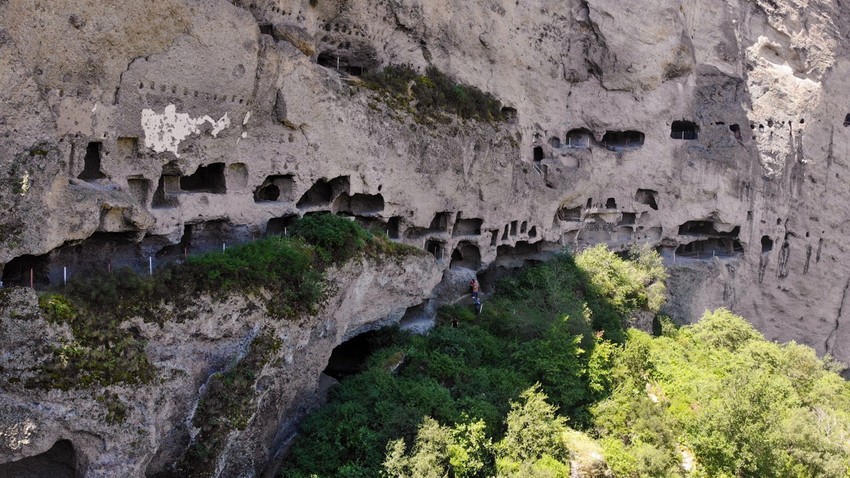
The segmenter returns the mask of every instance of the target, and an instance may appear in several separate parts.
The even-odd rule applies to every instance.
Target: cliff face
[[[427,267],[513,265],[544,257],[547,252],[605,242],[619,249],[644,241],[660,247],[673,271],[671,315],[690,321],[706,308],[724,305],[753,321],[770,339],[798,341],[848,362],[850,260],[845,257],[850,149],[848,10],[836,0],[615,1],[397,0],[274,1],[166,0],[129,2],[114,10],[95,2],[0,0],[0,260],[5,284],[61,282],[63,266],[74,276],[121,265],[283,230],[292,216],[322,210],[348,213],[399,240],[433,252],[438,262]],[[117,465],[109,451],[136,439],[126,473],[138,475],[175,457],[155,451],[186,434],[157,428],[185,414],[201,378],[232,355],[264,318],[232,315],[244,299],[234,298],[226,309],[209,308],[198,321],[156,331],[144,325],[156,363],[176,369],[162,388],[145,391],[138,400],[157,414],[132,412],[135,432],[67,422],[66,395],[44,394],[45,411],[28,406],[32,392],[5,390],[8,413],[8,432],[2,459],[20,458],[47,449],[58,437],[74,438],[74,445],[99,449],[88,468],[96,477]],[[457,81],[487,91],[501,102],[507,121],[490,123],[471,120],[422,121],[363,85],[357,76],[389,64],[436,67]],[[310,344],[286,355],[293,366],[272,379],[303,381],[308,392],[339,334],[324,340],[322,321],[337,332],[351,329],[335,311],[280,333]],[[37,337],[58,341],[39,320],[14,319],[8,315],[36,299],[18,290],[3,316],[10,367],[34,358],[11,347]],[[376,298],[359,317],[379,320],[396,298],[383,289],[346,288],[344,305],[355,289]],[[421,300],[437,269],[396,275],[417,284],[395,308]],[[177,396],[184,409],[162,406],[166,396]],[[194,353],[196,362],[179,362],[177,350]],[[262,461],[263,447],[248,452],[254,466]],[[48,425],[63,433],[32,432]],[[282,417],[289,404],[270,414]]]
[[[406,308],[420,303],[440,279],[440,270],[427,258],[418,257],[399,261],[353,263],[331,273],[331,294],[319,315],[295,321],[269,318],[262,296],[198,297],[182,322],[170,321],[160,325],[133,318],[122,326],[144,337],[148,359],[156,369],[156,380],[146,385],[70,390],[47,390],[25,386],[34,366],[48,358],[52,347],[72,336],[68,328],[48,323],[32,291],[21,288],[6,291],[0,303],[4,326],[0,338],[4,354],[0,360],[5,392],[0,397],[0,433],[4,463],[45,452],[61,440],[71,444],[76,462],[69,465],[88,477],[143,476],[169,476],[176,468],[177,477],[200,471],[189,447],[190,440],[198,441],[203,428],[223,416],[245,416],[242,430],[229,430],[221,438],[220,452],[205,442],[210,451],[204,458],[214,476],[258,476],[294,430],[293,423],[317,403],[319,380],[334,347],[383,318],[400,317]],[[233,410],[240,401],[231,397],[239,392],[239,373],[217,390],[211,384],[211,374],[236,369],[248,359],[262,337],[275,344],[245,374],[249,392],[241,410]],[[197,417],[210,409],[215,412],[211,418]],[[216,408],[216,400],[226,404]],[[45,470],[32,465],[31,470]]]

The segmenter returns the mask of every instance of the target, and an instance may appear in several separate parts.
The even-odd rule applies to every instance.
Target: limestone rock
[[[273,25],[272,36],[279,41],[286,41],[290,43],[307,56],[313,56],[316,52],[314,42],[312,37],[304,28],[294,25],[283,23],[278,23]]]
[[[434,271],[512,267],[543,260],[562,249],[575,251],[603,241],[619,251],[644,242],[660,249],[671,271],[669,315],[681,322],[696,320],[706,308],[725,306],[752,321],[769,339],[797,341],[850,362],[850,260],[846,254],[850,212],[850,49],[846,39],[850,18],[846,7],[826,0],[740,0],[667,3],[650,0],[541,0],[518,2],[491,0],[322,0],[315,3],[290,0],[141,0],[106,11],[97,2],[8,0],[0,2],[0,276],[5,285],[28,284],[31,273],[38,288],[61,283],[63,267],[73,276],[98,273],[111,266],[145,267],[151,258],[171,258],[286,230],[293,217],[320,211],[346,214],[395,240],[432,252]],[[93,417],[103,411],[90,392],[37,395],[22,389],[2,395],[7,410],[27,409],[38,420],[25,451],[0,451],[0,462],[43,453],[63,438],[84,452],[91,476],[141,476],[172,463],[190,435],[178,423],[214,359],[185,364],[167,352],[171,347],[199,357],[230,357],[249,330],[234,319],[213,315],[186,329],[149,333],[160,362],[174,371],[161,390],[140,392],[131,416],[145,444],[112,441],[118,432]],[[389,65],[409,65],[420,73],[432,65],[454,80],[492,94],[510,121],[485,123],[448,116],[439,121],[423,119],[356,78]],[[307,398],[331,339],[310,356],[291,349],[291,364],[310,360],[309,381],[294,381]],[[43,323],[8,317],[12,344],[42,336]],[[354,309],[366,328],[397,311]],[[251,439],[270,450],[280,437],[259,433]],[[378,276],[355,288],[378,301],[365,287],[383,287]],[[431,295],[431,289],[407,298],[413,306]],[[37,350],[12,354],[22,360],[37,360]],[[128,467],[108,469],[118,453]],[[312,344],[306,328],[289,331]],[[259,469],[263,457],[246,454],[246,459]],[[245,476],[222,465],[221,476]],[[124,400],[137,395],[128,390],[115,390]],[[66,332],[45,332],[48,343]]]

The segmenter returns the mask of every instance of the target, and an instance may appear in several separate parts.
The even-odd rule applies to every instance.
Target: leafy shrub
[[[293,235],[303,238],[306,242],[313,245],[322,263],[327,264],[342,264],[364,250],[367,243],[371,238],[370,234],[355,222],[346,218],[328,213],[322,213],[305,216],[295,222],[292,229]]]
[[[389,65],[382,70],[367,73],[364,78],[368,87],[382,93],[385,100],[392,108],[415,111],[417,120],[421,122],[434,120],[445,122],[444,114],[453,114],[462,118],[486,122],[498,122],[506,120],[501,110],[502,104],[491,95],[473,86],[457,83],[434,66],[429,66],[423,76],[407,65]]]

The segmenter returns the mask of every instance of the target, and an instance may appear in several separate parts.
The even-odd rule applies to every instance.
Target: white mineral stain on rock
[[[159,114],[150,109],[144,109],[141,114],[141,124],[145,134],[145,147],[157,152],[164,152],[169,151],[179,158],[178,149],[180,143],[189,136],[195,134],[201,134],[199,127],[208,122],[213,126],[209,133],[213,138],[230,125],[230,121],[227,112],[217,121],[207,115],[199,118],[193,118],[185,113],[177,113],[175,105],[171,104],[165,108],[163,113]]]

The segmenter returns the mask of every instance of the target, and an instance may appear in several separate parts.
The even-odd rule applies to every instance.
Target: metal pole
[[[188,255],[188,251],[187,247],[184,247],[184,261],[187,260]]]
[[[222,252],[225,252],[226,250],[226,243],[223,243],[222,246]]]
[[[63,285],[67,285],[67,267],[63,266]]]
[[[284,229],[285,236],[288,236],[288,229],[286,226]]]
[[[153,276],[152,275],[152,256],[149,256],[149,275]]]
[[[30,286],[33,290],[34,288],[34,273],[32,268],[31,267],[30,274]]]

